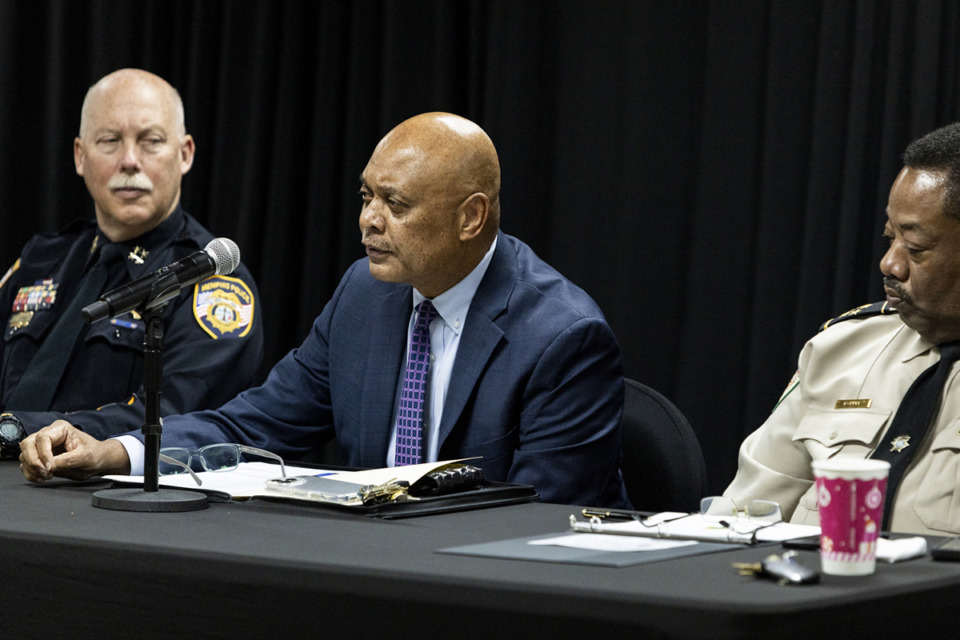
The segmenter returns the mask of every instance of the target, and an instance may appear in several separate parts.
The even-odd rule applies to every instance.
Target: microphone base
[[[209,505],[207,494],[194,491],[170,489],[163,489],[153,492],[147,492],[140,488],[122,488],[120,489],[107,489],[95,492],[92,497],[92,506],[106,509],[126,511],[149,512],[182,512],[206,509]]]

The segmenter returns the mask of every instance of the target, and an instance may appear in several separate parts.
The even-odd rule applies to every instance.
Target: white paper
[[[196,474],[203,484],[199,487],[189,473],[159,476],[158,483],[162,487],[203,490],[222,493],[235,498],[245,498],[264,493],[265,482],[270,479],[281,477],[279,465],[262,462],[242,462],[235,470],[223,472],[200,472]],[[321,469],[285,465],[287,476],[330,474],[334,472]],[[143,476],[108,475],[105,479],[131,484],[143,484]]]
[[[544,545],[568,547],[601,551],[624,552],[631,552],[659,550],[698,544],[694,541],[680,540],[670,540],[636,537],[574,533],[548,538],[529,541],[528,544],[535,545]]]

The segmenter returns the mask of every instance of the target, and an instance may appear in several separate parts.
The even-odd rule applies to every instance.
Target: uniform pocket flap
[[[960,420],[954,420],[934,438],[931,446],[933,452],[947,449],[960,451]]]
[[[86,342],[101,340],[115,346],[140,351],[144,350],[145,324],[142,320],[134,320],[127,316],[100,321],[91,324],[86,335]]]
[[[793,441],[814,440],[827,447],[853,442],[869,445],[873,443],[891,416],[891,411],[881,409],[829,410],[810,408],[803,417],[793,437]]]

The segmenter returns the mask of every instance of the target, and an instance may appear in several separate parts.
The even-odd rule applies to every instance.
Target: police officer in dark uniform
[[[193,163],[194,140],[185,133],[182,102],[174,89],[159,77],[140,70],[124,69],[106,76],[90,89],[84,102],[80,134],[74,145],[75,164],[95,201],[96,221],[78,221],[57,234],[37,235],[26,244],[19,259],[0,280],[0,409],[0,454],[16,457],[19,439],[63,417],[98,438],[138,428],[144,421],[143,384],[145,322],[134,312],[88,325],[79,318],[79,308],[94,301],[99,295],[204,248],[214,236],[179,207],[180,179]],[[241,264],[231,275],[211,277],[185,290],[167,304],[164,314],[163,378],[160,399],[161,416],[219,406],[252,383],[262,360],[262,328],[255,284],[247,268]]]

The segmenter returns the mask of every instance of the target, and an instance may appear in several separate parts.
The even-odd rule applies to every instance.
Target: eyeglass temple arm
[[[237,446],[242,452],[269,458],[278,461],[281,467],[282,477],[286,478],[287,476],[283,459],[278,455],[269,451],[257,448],[238,444]]]
[[[182,468],[188,472],[197,484],[198,486],[202,486],[202,481],[190,467],[180,461],[161,453],[159,456],[159,460]]]

